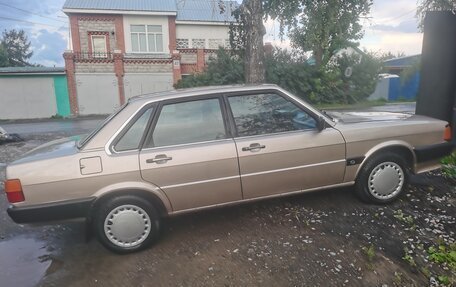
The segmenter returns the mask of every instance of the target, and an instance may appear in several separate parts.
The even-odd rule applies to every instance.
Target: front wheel
[[[408,175],[407,176],[406,161],[400,155],[390,152],[386,152],[374,156],[368,160],[359,172],[355,185],[356,193],[363,201],[382,204],[391,202],[400,197],[407,183]]]
[[[157,211],[153,204],[143,198],[135,196],[125,195],[112,198],[101,204],[100,208],[96,211],[94,225],[97,236],[99,240],[105,247],[114,252],[123,254],[135,252],[144,249],[153,243],[158,236],[160,221]]]

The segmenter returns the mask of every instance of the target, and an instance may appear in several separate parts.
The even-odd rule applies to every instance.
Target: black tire
[[[383,204],[389,203],[400,197],[403,193],[408,181],[408,166],[404,157],[392,152],[384,152],[382,153],[375,154],[366,161],[359,172],[355,184],[355,191],[358,197],[363,201],[368,203]],[[396,172],[391,178],[392,180],[387,183],[392,185],[391,189],[387,188],[383,189],[384,193],[377,192],[374,182],[375,174],[373,172],[375,168],[377,172],[388,169],[393,173]],[[396,180],[398,181],[396,185]]]
[[[95,211],[93,226],[98,239],[107,249],[119,254],[124,254],[136,252],[146,248],[156,241],[158,237],[161,223],[158,211],[151,202],[141,197],[130,195],[123,195],[108,199],[100,204]],[[127,228],[128,232],[132,233],[143,232],[139,234],[136,241],[122,241],[115,236],[115,230],[111,231],[111,229],[105,231],[105,220],[109,226],[115,227],[112,220],[107,220],[108,215],[111,219],[115,217],[125,220],[125,216],[133,216],[133,224],[130,223],[126,224],[122,221],[116,225],[123,228]],[[143,228],[143,231],[138,231],[138,228]],[[123,212],[124,219],[120,216]],[[133,228],[133,230],[128,230],[128,228]],[[125,215],[126,212],[130,215]],[[110,215],[111,211],[114,213]]]

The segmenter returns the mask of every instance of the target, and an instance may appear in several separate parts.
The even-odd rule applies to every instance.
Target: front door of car
[[[327,128],[321,131],[317,129],[315,117],[290,99],[274,93],[263,93],[265,94],[237,95],[227,97],[237,135],[235,139],[238,153],[243,193],[245,199],[254,198],[292,192],[340,183],[343,181],[346,163],[345,158],[345,142],[340,132],[332,128]]]
[[[174,211],[179,211],[241,200],[242,196],[237,155],[235,144],[226,127],[224,114],[222,107],[222,98],[216,97],[212,98],[173,101],[161,104],[151,130],[139,156],[141,174],[144,180],[148,181],[160,187],[170,200]]]

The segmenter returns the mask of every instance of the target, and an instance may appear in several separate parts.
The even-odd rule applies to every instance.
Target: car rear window
[[[115,146],[114,145],[114,150],[118,152],[138,149],[142,139],[147,126],[153,110],[153,108],[150,108],[143,112],[143,113],[128,129],[121,137],[117,142]]]

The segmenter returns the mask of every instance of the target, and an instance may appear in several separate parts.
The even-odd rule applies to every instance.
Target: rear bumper
[[[78,200],[73,200],[46,204],[34,205],[22,207],[10,206],[7,210],[8,214],[15,223],[31,223],[62,220],[87,217],[95,199],[95,197]]]
[[[431,161],[440,159],[451,154],[455,148],[454,144],[449,142],[445,142],[447,143],[444,143],[433,145],[415,148],[415,152],[417,160],[417,163],[419,163]]]

